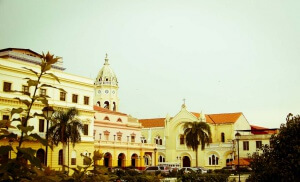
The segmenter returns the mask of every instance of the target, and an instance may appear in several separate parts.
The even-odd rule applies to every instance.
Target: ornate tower
[[[113,111],[118,111],[119,106],[118,89],[118,83],[117,78],[115,74],[109,65],[109,60],[106,53],[105,62],[103,66],[99,72],[97,76],[94,85],[95,83],[95,91],[94,104],[103,108],[106,108]]]

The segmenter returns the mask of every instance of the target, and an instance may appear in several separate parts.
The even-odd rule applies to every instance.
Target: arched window
[[[58,161],[58,165],[63,165],[63,150],[61,150],[63,149],[59,150]]]
[[[184,135],[180,135],[180,143],[181,145],[185,144],[184,138],[185,140]]]
[[[160,155],[158,159],[158,162],[165,162],[165,160],[164,156]]]
[[[143,135],[141,138],[141,143],[147,143],[147,141],[145,137]]]
[[[109,121],[110,120],[108,116],[105,116],[104,120],[108,120]]]
[[[155,139],[155,143],[158,145],[162,145],[162,138],[161,140],[160,136],[157,136]]]
[[[149,166],[147,165],[149,165],[149,161],[148,157],[145,157],[144,160],[145,165]]]
[[[209,157],[209,165],[218,165],[219,158],[215,155],[214,154],[210,156]]]
[[[117,122],[122,122],[122,119],[120,118],[118,118]]]
[[[101,105],[99,100],[97,103],[97,107],[98,105],[100,108]]]
[[[225,142],[225,135],[222,131],[221,136],[221,142]]]
[[[45,151],[42,149],[38,149],[40,150],[37,150],[36,156],[40,161],[42,163],[45,165]]]
[[[116,111],[116,104],[117,103],[113,102],[113,111]]]
[[[104,107],[103,108],[109,109],[109,102],[107,101],[104,102]]]

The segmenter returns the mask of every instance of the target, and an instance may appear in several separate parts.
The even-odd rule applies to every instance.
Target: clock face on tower
[[[113,89],[112,94],[115,94],[115,91]]]
[[[107,90],[105,90],[105,93],[108,94],[110,92]]]
[[[101,90],[98,90],[98,94],[101,94]]]

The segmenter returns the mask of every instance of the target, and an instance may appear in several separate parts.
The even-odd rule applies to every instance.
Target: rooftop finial
[[[184,97],[183,101],[182,108],[185,108],[186,107],[185,103],[186,99]]]
[[[109,59],[108,58],[108,54],[106,53],[105,61],[104,65],[109,65],[108,61]]]

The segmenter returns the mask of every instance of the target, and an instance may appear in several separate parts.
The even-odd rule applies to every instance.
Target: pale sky
[[[181,1],[177,0],[74,0],[70,1],[54,0],[18,0],[0,0],[0,49],[11,47],[30,49],[39,53],[49,51],[55,55],[63,57],[65,67],[67,72],[76,74],[94,79],[104,62],[105,53],[109,53],[110,65],[117,75],[119,83],[120,111],[138,118],[146,118],[165,117],[168,113],[172,116],[178,113],[185,97],[188,110],[194,112],[215,113],[242,112],[251,124],[274,128],[285,122],[287,113],[299,114],[300,94],[300,50],[300,0],[294,0],[185,0]]]

